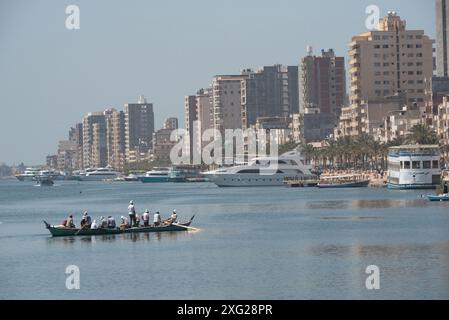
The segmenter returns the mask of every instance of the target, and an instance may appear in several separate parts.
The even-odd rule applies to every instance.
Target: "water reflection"
[[[61,237],[47,237],[47,243],[51,245],[56,243],[60,244],[61,243],[65,245],[70,245],[76,242],[96,244],[94,243],[99,242],[111,242],[123,240],[124,241],[141,242],[159,241],[167,239],[176,240],[188,236],[188,232],[160,232],[150,233],[125,233],[114,235],[83,236]]]
[[[365,200],[356,200],[320,201],[306,202],[306,208],[311,209],[377,209],[405,207],[410,207],[414,208],[419,207],[426,207],[430,204],[426,199],[420,198],[416,199],[387,199]]]
[[[427,244],[387,245],[364,245],[360,244],[348,245],[335,245],[331,244],[312,246],[307,249],[308,253],[314,256],[335,256],[342,257],[357,256],[361,257],[376,256],[388,258],[393,257],[399,257],[405,254],[411,254],[414,258],[419,260],[422,258],[428,257],[429,252],[435,251],[443,254],[449,257],[449,242],[445,242],[438,244]]]

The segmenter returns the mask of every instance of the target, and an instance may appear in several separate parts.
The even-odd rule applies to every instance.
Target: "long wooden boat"
[[[355,188],[368,187],[370,182],[367,178],[366,180],[363,175],[355,174],[349,174],[347,175],[329,176],[325,176],[321,178],[318,184],[318,188]]]
[[[343,182],[337,183],[320,183],[317,185],[319,189],[320,188],[324,189],[327,188],[355,188],[368,187],[370,182],[369,180],[364,180],[362,181]]]
[[[59,226],[51,225],[45,221],[43,222],[53,237],[76,236],[88,236],[107,235],[111,235],[125,233],[132,233],[155,232],[172,232],[187,231],[193,220],[195,216],[191,216],[193,217],[188,221],[183,223],[174,223],[170,225],[153,226],[143,227],[136,227],[123,229],[117,228],[108,228],[90,229],[70,228]]]
[[[435,202],[440,201],[438,202],[449,201],[449,194],[442,194],[440,195],[429,195],[427,196],[430,201]]]

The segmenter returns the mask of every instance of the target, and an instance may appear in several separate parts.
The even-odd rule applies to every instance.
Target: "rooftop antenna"
[[[313,52],[313,47],[311,45],[307,45],[306,49],[307,53],[308,56],[312,56]]]

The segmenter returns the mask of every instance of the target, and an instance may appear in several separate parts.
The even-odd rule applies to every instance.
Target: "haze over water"
[[[211,184],[181,184],[97,183],[61,182],[54,187],[35,187],[32,183],[0,182],[0,298],[75,299],[87,298],[114,299],[396,299],[449,299],[449,203],[431,203],[420,196],[427,191],[393,191],[369,188],[325,191],[316,189],[262,188],[218,188]],[[201,230],[186,233],[126,235],[66,238],[51,238],[42,220],[59,225],[71,211],[75,214],[75,221],[78,225],[82,211],[88,209],[93,219],[103,215],[114,215],[117,219],[126,214],[129,200],[134,200],[139,213],[145,209],[158,210],[167,218],[172,209],[176,209],[181,220],[197,214],[192,226]],[[380,290],[370,291],[365,288],[365,268],[376,264],[380,269]],[[65,285],[66,277],[65,270],[68,265],[77,265],[80,269],[81,290],[68,290]]]

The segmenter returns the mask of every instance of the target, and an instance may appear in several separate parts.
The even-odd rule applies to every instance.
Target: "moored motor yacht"
[[[299,151],[295,150],[276,157],[260,157],[252,159],[246,164],[234,166],[226,168],[220,168],[213,171],[205,172],[204,175],[210,181],[220,187],[273,186],[283,186],[285,178],[290,177],[303,178],[312,176],[311,170],[311,166],[305,164],[305,160]]]

